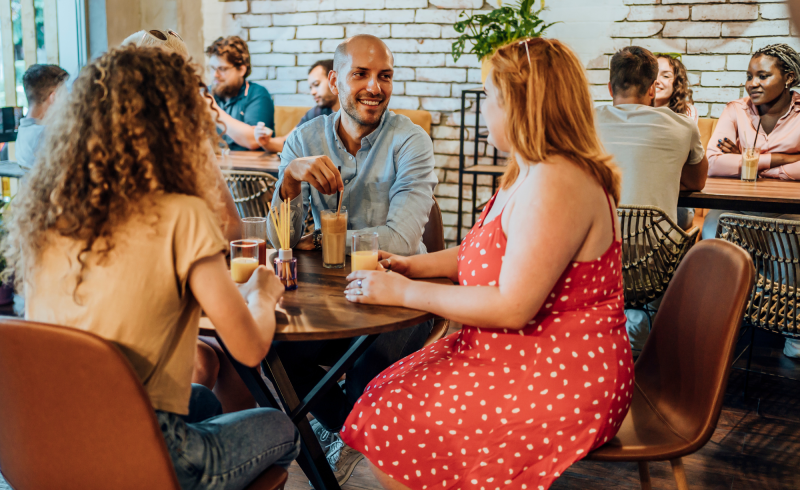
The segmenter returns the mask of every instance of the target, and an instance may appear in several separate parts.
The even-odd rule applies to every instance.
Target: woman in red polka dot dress
[[[353,272],[346,293],[349,301],[403,306],[429,311],[465,324],[462,330],[392,365],[372,381],[355,406],[340,434],[346,443],[366,456],[383,487],[393,489],[547,489],[569,466],[614,436],[627,412],[633,391],[633,368],[623,309],[620,241],[617,234],[615,204],[619,197],[619,175],[596,137],[591,96],[581,63],[569,49],[556,40],[534,39],[502,48],[492,57],[492,69],[485,86],[487,98],[482,108],[493,146],[512,155],[500,188],[460,247],[428,255],[405,257],[382,254],[385,271]],[[457,286],[442,286],[408,278],[451,277]]]

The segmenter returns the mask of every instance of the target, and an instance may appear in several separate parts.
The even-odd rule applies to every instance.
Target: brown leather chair
[[[630,409],[615,438],[588,455],[588,459],[600,461],[639,462],[642,489],[650,489],[648,461],[670,461],[679,489],[688,489],[681,458],[702,448],[714,432],[720,413],[742,317],[754,276],[754,268],[748,254],[741,248],[721,240],[703,240],[693,247],[682,262],[667,289],[642,352],[635,365],[635,389]]]
[[[274,111],[275,129],[275,135],[280,137],[288,134],[294,129],[310,107],[276,106]],[[423,110],[397,109],[391,109],[392,112],[409,117],[411,121],[424,129],[429,136],[431,135],[432,120],[432,116],[430,112]]]
[[[4,318],[0,322],[0,450],[0,468],[12,488],[27,490],[76,489],[155,490],[180,490],[167,448],[148,397],[126,358],[113,344],[95,335],[77,329]],[[247,487],[251,490],[283,489],[288,473],[280,467],[271,467]]]
[[[436,198],[434,196],[434,202],[429,215],[429,219],[423,232],[422,240],[426,247],[428,253],[434,253],[445,249],[444,232],[442,214]],[[445,336],[450,324],[450,320],[439,317],[436,317],[431,332],[424,345],[426,347]]]

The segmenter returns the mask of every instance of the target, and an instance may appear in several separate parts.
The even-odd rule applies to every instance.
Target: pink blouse
[[[748,96],[728,103],[721,116],[706,150],[710,168],[707,175],[727,177],[739,176],[741,171],[741,154],[724,153],[716,146],[719,140],[727,138],[738,146],[740,150],[745,146],[751,146],[756,139],[756,128],[759,122],[759,116],[755,106]],[[789,110],[779,120],[771,133],[767,135],[762,127],[758,134],[756,146],[762,148],[758,166],[761,176],[791,180],[800,180],[800,161],[770,169],[771,153],[800,154],[800,93],[792,92],[792,101]]]

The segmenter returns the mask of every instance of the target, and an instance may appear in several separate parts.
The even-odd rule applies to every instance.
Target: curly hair
[[[764,47],[756,51],[752,58],[756,58],[760,56],[769,56],[775,58],[779,63],[780,69],[785,76],[792,72],[794,79],[790,86],[791,87],[800,85],[800,54],[787,44],[772,44]]]
[[[2,248],[8,263],[4,278],[14,274],[16,285],[20,286],[26,273],[30,272],[52,236],[68,237],[82,246],[77,258],[81,266],[76,288],[81,284],[90,254],[101,262],[113,248],[115,228],[137,214],[146,214],[151,208],[152,198],[159,194],[172,193],[201,197],[219,214],[220,202],[213,151],[210,143],[219,139],[206,98],[210,97],[194,66],[181,55],[160,49],[129,46],[110,51],[84,67],[73,85],[70,95],[57,103],[35,166],[23,183],[6,216],[7,236],[3,239]]]
[[[689,105],[693,103],[692,96],[693,92],[690,86],[686,69],[682,62],[679,59],[666,54],[656,54],[656,59],[665,59],[669,62],[674,74],[673,87],[673,91],[668,104],[669,109],[678,114],[688,114]]]
[[[238,36],[230,36],[228,37],[221,37],[214,41],[211,45],[206,48],[205,53],[208,56],[215,56],[223,58],[237,68],[242,66],[246,66],[245,79],[251,74],[251,63],[249,50],[246,42]]]

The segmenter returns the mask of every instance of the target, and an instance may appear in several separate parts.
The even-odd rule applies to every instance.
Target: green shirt
[[[270,95],[266,88],[258,84],[245,80],[238,94],[226,102],[215,95],[215,99],[220,108],[233,118],[255,127],[258,122],[263,122],[266,126],[274,131],[274,104]],[[230,136],[223,134],[222,136],[232,151],[247,151],[248,149],[234,142]]]

